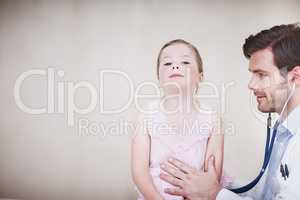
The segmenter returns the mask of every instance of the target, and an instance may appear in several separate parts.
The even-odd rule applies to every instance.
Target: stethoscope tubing
[[[271,136],[271,130],[270,126],[271,122],[271,116],[270,113],[268,119],[267,132],[267,136],[265,150],[264,159],[262,167],[260,172],[256,178],[248,184],[244,186],[239,188],[229,189],[231,191],[238,194],[246,192],[252,189],[259,181],[265,172],[270,160],[271,155],[273,148],[274,142],[276,137],[278,124],[276,123],[273,130],[272,137]]]

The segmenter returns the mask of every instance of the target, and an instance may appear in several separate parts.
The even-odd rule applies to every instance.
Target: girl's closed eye
[[[182,63],[185,65],[189,65],[191,63],[188,61],[183,61]]]
[[[171,62],[167,62],[162,65],[167,66],[169,66],[173,64]]]

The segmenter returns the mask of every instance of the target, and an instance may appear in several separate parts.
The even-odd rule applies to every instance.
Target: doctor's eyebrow
[[[248,71],[254,73],[261,73],[268,74],[268,71],[263,70],[259,69],[255,69],[251,70],[252,69],[248,68]]]

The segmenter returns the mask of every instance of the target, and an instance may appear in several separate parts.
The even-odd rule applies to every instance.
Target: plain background
[[[24,72],[33,69],[45,70],[49,67],[66,72],[64,77],[56,77],[55,82],[68,82],[89,81],[99,90],[99,79],[98,72],[103,69],[120,70],[128,75],[136,86],[145,81],[157,83],[156,74],[156,57],[161,46],[167,41],[178,38],[183,38],[197,46],[203,58],[206,80],[216,84],[220,90],[223,84],[233,82],[226,94],[226,111],[223,116],[224,120],[234,126],[235,132],[226,136],[225,151],[225,170],[240,182],[245,183],[255,177],[261,164],[265,133],[265,126],[262,115],[256,113],[255,104],[251,104],[250,93],[246,87],[250,76],[247,70],[248,64],[241,51],[241,46],[248,35],[277,24],[298,22],[300,18],[300,1],[283,0],[272,1],[156,1],[0,1],[0,87],[1,96],[0,135],[0,198],[40,199],[47,200],[84,199],[134,199],[136,195],[130,173],[130,134],[111,134],[103,132],[95,135],[81,135],[78,130],[78,121],[83,118],[96,123],[109,124],[118,119],[133,120],[136,114],[133,102],[126,111],[116,114],[104,114],[99,111],[99,103],[93,112],[85,115],[76,114],[74,127],[67,126],[67,114],[54,113],[35,115],[25,113],[18,108],[14,100],[13,91],[16,78]],[[28,106],[39,107],[47,105],[47,83],[45,77],[37,76],[24,81],[21,92],[22,99]],[[125,79],[111,76],[105,80],[105,100],[107,108],[115,108],[125,103],[128,96],[129,87]],[[83,108],[89,103],[88,91],[82,89],[75,95],[76,103]]]

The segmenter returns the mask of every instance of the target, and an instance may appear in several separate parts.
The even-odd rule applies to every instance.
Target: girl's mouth
[[[185,77],[181,74],[173,74],[168,77],[170,78],[183,77]]]

